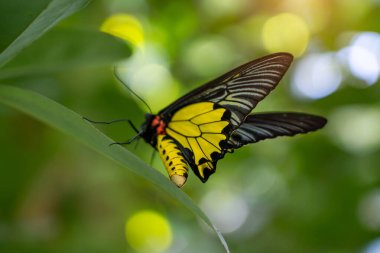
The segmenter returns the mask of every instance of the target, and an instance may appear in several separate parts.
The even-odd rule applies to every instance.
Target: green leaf
[[[19,0],[14,0],[10,1],[4,0],[0,0],[0,29],[1,33],[0,44],[0,67],[1,67],[19,53],[24,48],[30,44],[63,19],[87,5],[92,0],[35,0],[31,1]]]
[[[131,49],[124,41],[99,31],[64,29],[53,29],[5,65],[0,71],[0,79],[16,76],[57,71],[63,71],[69,69],[99,66],[106,65],[125,58],[131,54]]]
[[[4,104],[19,110],[55,128],[73,137],[92,148],[101,154],[115,161],[130,170],[143,177],[172,197],[181,203],[210,226],[215,231],[226,251],[229,252],[227,244],[221,234],[208,218],[201,210],[183,191],[179,189],[165,177],[157,171],[149,166],[136,156],[120,146],[116,145],[110,146],[108,145],[114,141],[107,137],[86,121],[78,114],[59,104],[54,101],[33,92],[10,86],[0,85],[0,102]]]

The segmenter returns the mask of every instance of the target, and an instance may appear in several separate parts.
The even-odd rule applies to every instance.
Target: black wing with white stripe
[[[231,123],[234,128],[238,127],[243,122],[245,118],[257,104],[269,94],[277,85],[289,67],[293,59],[292,55],[288,53],[276,53],[254,60],[243,65],[196,89],[180,98],[170,105],[159,112],[160,115],[167,119],[171,118],[175,111],[188,104],[195,103],[201,101],[208,101],[216,103],[230,110],[231,114]]]
[[[231,149],[235,149],[247,144],[257,142],[261,140],[273,138],[280,136],[292,136],[301,133],[305,133],[317,130],[321,128],[326,124],[327,120],[322,117],[308,114],[298,113],[278,112],[280,113],[271,113],[253,114],[248,116],[242,125],[234,131],[232,133],[228,142],[229,148]]]

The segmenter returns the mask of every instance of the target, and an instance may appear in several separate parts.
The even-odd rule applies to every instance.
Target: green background
[[[307,18],[317,17],[323,21],[321,27],[312,32],[305,54],[297,58],[278,88],[257,107],[256,111],[302,111],[325,116],[330,121],[323,130],[307,135],[264,141],[236,151],[219,162],[217,171],[204,185],[191,172],[184,190],[221,230],[232,252],[377,252],[369,249],[380,237],[380,88],[378,81],[369,85],[342,66],[342,82],[337,90],[318,99],[301,98],[292,92],[293,78],[303,59],[313,54],[336,53],[349,45],[351,38],[363,31],[379,32],[380,3],[373,1],[210,1],[126,1],[122,0],[86,1],[10,1],[0,0],[0,66],[0,83],[34,91],[59,103],[79,114],[95,120],[130,119],[138,126],[143,122],[147,109],[114,78],[113,65],[127,70],[126,82],[152,106],[154,113],[182,94],[244,62],[269,53],[261,39],[262,26],[266,19],[283,12],[292,12]],[[162,214],[171,224],[173,242],[167,252],[222,252],[223,248],[213,233],[177,200],[145,179],[93,151],[76,140],[35,119],[9,107],[0,105],[0,252],[135,252],[125,240],[124,228],[126,220],[134,213],[148,209]],[[99,31],[101,24],[114,13],[127,13],[140,21],[144,32],[144,54],[130,44]],[[115,141],[125,141],[135,133],[127,124],[120,123],[109,126],[97,126]],[[141,141],[138,146],[132,145],[125,147],[149,164],[152,148]],[[152,79],[136,79],[135,83],[128,83],[132,75],[153,62]],[[235,222],[233,216],[246,216],[236,230],[228,232],[220,220]],[[157,155],[152,166],[162,173],[166,173]],[[139,80],[152,84],[152,91],[139,84]],[[168,83],[160,84],[155,78],[160,78]],[[147,56],[139,62],[139,53]],[[153,87],[156,82],[162,86]]]

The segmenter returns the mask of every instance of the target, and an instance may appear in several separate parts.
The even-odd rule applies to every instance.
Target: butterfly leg
[[[142,132],[138,132],[138,134],[133,137],[129,140],[124,142],[115,142],[108,145],[111,146],[116,144],[119,145],[126,145],[130,144],[136,140],[141,137]]]
[[[140,142],[140,139],[137,139],[136,143],[134,147],[134,151],[135,150],[137,149]]]
[[[156,152],[157,151],[153,150],[150,160],[150,166],[153,166],[154,159],[156,154]]]

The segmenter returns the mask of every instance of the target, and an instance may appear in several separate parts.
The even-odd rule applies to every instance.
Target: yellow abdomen
[[[178,187],[182,187],[185,183],[187,179],[188,175],[188,166],[184,158],[182,153],[175,142],[171,138],[166,135],[157,135],[157,149],[159,152],[160,157],[163,162],[171,181],[175,183]]]

